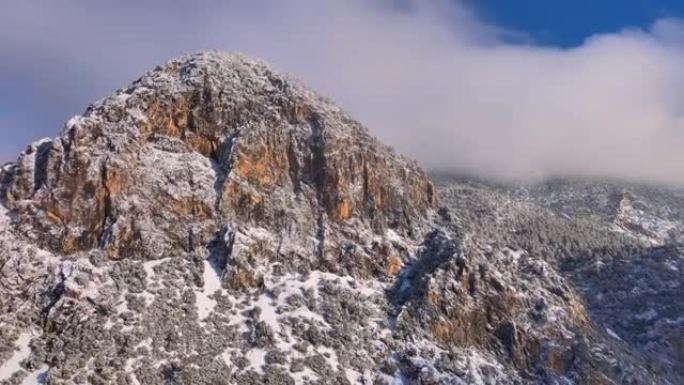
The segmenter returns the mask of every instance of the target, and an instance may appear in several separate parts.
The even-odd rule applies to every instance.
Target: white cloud
[[[146,68],[184,52],[213,48],[247,53],[263,57],[334,98],[386,142],[430,168],[513,178],[531,178],[559,174],[614,177],[683,184],[684,176],[684,26],[674,18],[657,21],[649,30],[626,29],[615,33],[591,37],[581,46],[565,50],[541,46],[508,44],[504,36],[511,33],[480,22],[466,8],[447,1],[363,1],[269,0],[249,2],[185,2],[175,9],[154,6],[162,2],[119,3],[118,7],[97,5],[59,6],[47,1],[39,6],[18,2],[0,21],[10,33],[0,33],[0,48],[15,55],[17,63],[30,63],[29,68],[14,66],[25,78],[63,76],[53,68],[72,70],[85,78],[77,87],[89,100],[129,81]]]

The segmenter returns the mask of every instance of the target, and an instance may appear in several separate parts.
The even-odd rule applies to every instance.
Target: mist
[[[684,23],[674,19],[657,20],[648,30],[630,28],[588,38],[580,47],[562,49],[539,45],[524,34],[482,22],[468,7],[454,1],[321,1],[313,0],[275,1],[178,1],[173,9],[164,1],[70,2],[8,0],[0,17],[0,86],[4,90],[0,97],[0,160],[13,160],[26,144],[43,136],[55,136],[62,122],[85,109],[88,103],[107,95],[158,64],[185,53],[208,49],[243,52],[264,59],[336,101],[386,143],[433,171],[474,174],[492,178],[534,180],[550,176],[605,177],[683,185],[684,176]]]

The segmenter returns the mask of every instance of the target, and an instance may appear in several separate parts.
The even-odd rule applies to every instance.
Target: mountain
[[[576,299],[580,302],[575,309],[588,323],[583,331],[572,330],[578,342],[587,339],[584,352],[593,367],[602,369],[584,378],[576,379],[575,383],[663,383],[682,384],[684,371],[684,301],[680,298],[684,283],[684,191],[622,182],[587,180],[557,179],[530,185],[503,185],[484,181],[439,175],[434,177],[441,202],[478,247],[520,251],[541,267],[524,270],[560,278],[556,287],[543,284],[543,289],[554,295]],[[557,309],[547,305],[549,296],[539,295],[543,300],[540,309],[554,320]],[[654,375],[636,375],[633,369],[646,371]],[[515,277],[519,282],[524,273]],[[576,364],[584,360],[571,359]]]
[[[331,102],[262,62],[245,56],[210,52],[181,57],[158,67],[65,123],[59,136],[31,144],[15,162],[0,168],[0,383],[11,384],[678,384],[684,379],[684,302],[679,298],[683,282],[684,194],[675,190],[610,182],[557,180],[534,185],[511,186],[427,173],[371,136],[367,129]]]

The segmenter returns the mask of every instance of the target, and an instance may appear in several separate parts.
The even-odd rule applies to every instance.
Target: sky
[[[592,1],[506,0],[290,0],[219,1],[215,0],[180,0],[172,3],[160,0],[88,1],[4,0],[0,23],[0,162],[13,160],[29,142],[48,136],[56,136],[63,123],[91,103],[124,86],[154,66],[182,54],[210,49],[242,52],[266,60],[336,101],[384,141],[431,170],[473,174],[487,177],[528,180],[563,175],[618,178],[684,185],[684,5],[677,1],[617,0]]]
[[[614,33],[628,27],[647,29],[657,19],[684,16],[684,3],[680,0],[584,0],[563,1],[543,0],[469,0],[465,4],[474,9],[479,17],[485,22],[498,24],[510,29],[520,31],[533,38],[533,43],[567,48],[581,45],[587,37],[597,34]]]

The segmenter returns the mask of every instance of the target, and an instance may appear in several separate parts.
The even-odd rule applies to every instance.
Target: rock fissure
[[[102,183],[101,187],[102,191],[102,197],[101,197],[103,208],[103,212],[101,216],[101,221],[99,225],[99,235],[97,236],[99,248],[103,248],[106,247],[110,239],[109,240],[110,227],[115,219],[113,217],[113,200],[112,195],[116,192],[111,190],[116,187],[111,185],[110,175],[109,174],[107,165],[107,161],[106,159],[102,166],[101,177]]]

